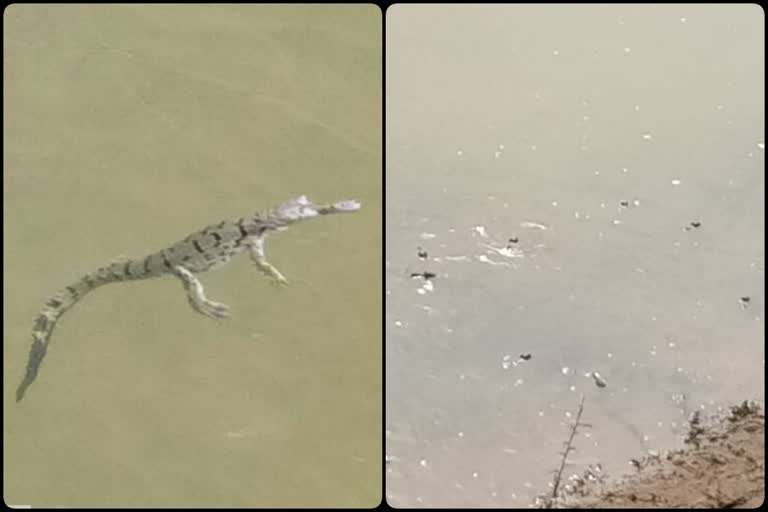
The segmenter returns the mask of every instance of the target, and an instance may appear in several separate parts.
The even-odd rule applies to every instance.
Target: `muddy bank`
[[[764,411],[755,404],[745,402],[733,408],[727,417],[709,420],[706,425],[698,414],[690,418],[690,428],[686,438],[686,448],[674,451],[651,452],[642,459],[632,459],[635,473],[613,481],[592,467],[581,476],[572,477],[561,486],[562,491],[556,499],[539,499],[537,506],[541,508],[757,508],[764,502]]]

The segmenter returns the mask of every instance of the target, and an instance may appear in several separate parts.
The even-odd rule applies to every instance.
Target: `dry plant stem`
[[[560,466],[554,477],[554,483],[552,495],[553,499],[557,497],[557,492],[562,478],[562,474],[564,470],[568,454],[573,450],[573,440],[579,426],[586,426],[585,424],[581,424],[580,420],[583,410],[583,406],[585,397],[582,394],[579,407],[575,421],[573,422],[569,438],[566,443],[566,447],[563,454]]]

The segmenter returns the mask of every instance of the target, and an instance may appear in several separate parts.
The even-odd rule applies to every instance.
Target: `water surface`
[[[395,506],[527,506],[538,492],[545,491],[582,394],[585,398],[584,421],[593,425],[577,435],[567,475],[599,462],[614,476],[631,469],[626,462],[650,449],[680,447],[685,421],[695,409],[711,414],[742,399],[764,399],[764,149],[763,12],[756,6],[397,6],[388,10],[387,56],[386,443],[386,497]],[[409,275],[425,271],[437,273],[430,285]],[[608,385],[597,387],[591,372],[598,372]],[[417,246],[429,253],[426,261],[417,257]]]
[[[5,463],[4,498],[8,504],[71,507],[374,506],[381,498],[381,284],[373,269],[381,267],[381,12],[374,6],[14,6],[5,11],[4,295]],[[180,283],[171,278],[107,286],[92,293],[61,319],[39,377],[18,406],[11,395],[22,376],[34,318],[50,294],[120,254],[139,258],[210,224],[265,208],[303,194],[318,202],[356,198],[364,203],[361,212],[309,221],[269,239],[268,259],[293,282],[280,290],[261,276],[244,255],[219,271],[200,275],[208,296],[232,307],[232,318],[218,323],[191,311]]]

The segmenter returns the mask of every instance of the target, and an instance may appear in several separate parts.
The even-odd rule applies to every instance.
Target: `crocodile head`
[[[322,214],[345,213],[357,211],[361,208],[361,203],[356,200],[342,200],[328,205],[318,206],[318,212]]]
[[[352,212],[358,210],[361,206],[360,202],[353,200],[344,200],[326,205],[318,205],[313,203],[304,195],[278,206],[275,211],[276,215],[285,221],[289,222],[293,222],[322,215],[336,213]]]
[[[276,216],[286,221],[291,222],[313,217],[320,215],[318,214],[317,207],[303,195],[299,197],[282,204],[275,209]]]

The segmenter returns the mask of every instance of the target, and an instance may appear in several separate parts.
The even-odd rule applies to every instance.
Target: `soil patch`
[[[764,460],[764,414],[759,406],[746,402],[732,409],[727,417],[712,420],[705,426],[697,413],[690,418],[685,449],[659,453],[651,452],[641,459],[632,459],[637,472],[612,483],[592,468],[585,472],[584,477],[571,478],[556,499],[540,499],[538,506],[542,508],[756,508],[762,505],[764,498],[765,475]]]

